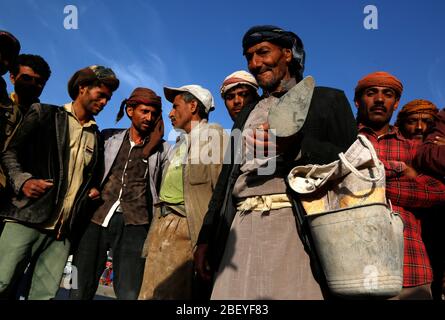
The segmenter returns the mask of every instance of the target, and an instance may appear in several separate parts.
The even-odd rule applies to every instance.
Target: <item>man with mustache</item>
[[[73,264],[77,269],[78,288],[71,289],[70,299],[93,299],[107,260],[107,251],[111,249],[113,260],[113,288],[118,299],[129,300],[137,299],[142,282],[145,260],[141,255],[150,222],[153,216],[153,204],[159,202],[158,195],[162,173],[170,146],[163,138],[164,128],[161,99],[153,90],[146,88],[136,88],[129,97],[122,102],[116,121],[122,118],[125,110],[131,121],[130,129],[108,129],[101,131],[105,141],[105,169],[101,184],[101,203],[95,212],[73,258]]]
[[[403,286],[402,292],[395,299],[431,299],[432,269],[421,234],[421,218],[412,212],[416,209],[428,208],[445,202],[445,185],[437,179],[417,172],[412,166],[418,143],[404,138],[396,127],[390,126],[390,120],[394,111],[398,107],[403,89],[402,83],[394,76],[386,72],[376,72],[367,75],[359,81],[355,89],[355,103],[358,109],[357,120],[360,134],[365,135],[372,143],[379,158],[385,166],[386,178],[386,197],[391,201],[393,210],[399,214],[404,223],[404,263]]]
[[[119,81],[111,69],[94,65],[77,71],[68,82],[68,92],[73,101],[61,107],[37,103],[33,104],[25,116],[18,131],[14,135],[1,158],[2,164],[10,183],[9,193],[6,201],[1,203],[0,216],[7,219],[3,232],[0,237],[0,298],[6,298],[30,261],[31,286],[28,298],[42,300],[54,298],[58,290],[66,261],[71,249],[75,248],[80,236],[91,217],[86,208],[91,201],[99,197],[98,187],[99,175],[102,170],[103,144],[94,118],[103,108],[111,98],[112,94],[119,86]]]
[[[235,121],[237,115],[241,110],[241,109],[259,99],[257,91],[258,89],[258,85],[254,77],[249,73],[243,70],[241,70],[233,73],[226,77],[224,80],[220,90],[221,96],[223,98],[225,105],[232,120]]]
[[[413,139],[422,142],[426,136],[432,129],[436,120],[436,116],[439,111],[437,107],[430,101],[422,99],[416,99],[405,104],[397,115],[397,119],[395,125],[403,136],[408,139]]]
[[[420,168],[429,174],[445,179],[445,145],[444,141],[445,133],[445,108],[437,113],[434,126],[429,134],[425,138],[424,142],[418,148],[415,160],[416,167]],[[436,215],[429,216],[428,225],[434,232],[433,236],[427,234],[427,244],[430,244],[433,251],[432,261],[434,274],[433,291],[433,297],[438,300],[444,300],[445,292],[445,252],[444,247],[445,239],[443,231],[443,225],[444,218],[443,214],[444,210],[443,206],[436,211]]]
[[[195,263],[198,274],[208,281],[216,273],[211,299],[322,299],[323,294],[319,284],[320,276],[312,272],[310,260],[305,241],[300,238],[299,227],[293,212],[297,209],[286,184],[286,177],[293,166],[301,164],[323,164],[336,160],[338,153],[346,150],[356,139],[356,127],[351,108],[343,92],[332,88],[316,87],[309,103],[307,115],[300,115],[298,104],[293,103],[294,114],[285,111],[282,118],[303,119],[304,125],[289,139],[277,140],[275,144],[271,142],[273,135],[267,130],[269,109],[279,106],[280,98],[287,94],[303,80],[305,53],[301,39],[294,33],[275,26],[265,25],[251,27],[245,34],[242,41],[243,53],[250,71],[264,92],[260,100],[243,108],[237,116],[232,132],[235,142],[227,153],[235,158],[225,162],[198,238],[198,247],[195,254]],[[263,147],[276,147],[276,154],[270,155],[259,151]],[[254,156],[243,151],[252,147],[256,145]],[[261,169],[273,166],[277,168],[266,173]],[[242,130],[243,136],[238,138],[233,135]],[[239,154],[243,155],[237,160]]]
[[[194,284],[193,253],[196,247],[197,236],[202,225],[202,221],[222,166],[224,150],[227,139],[223,129],[220,125],[208,122],[209,114],[214,108],[214,101],[210,91],[198,85],[187,85],[179,88],[164,87],[164,93],[167,100],[173,103],[172,109],[169,114],[173,127],[181,133],[174,148],[164,171],[156,213],[150,228],[146,241],[147,253],[143,284],[141,290],[139,298],[143,300],[188,299],[194,297],[193,293]]]

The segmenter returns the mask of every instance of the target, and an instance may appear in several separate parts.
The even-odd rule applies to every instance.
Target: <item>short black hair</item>
[[[51,74],[51,70],[48,64],[42,57],[38,55],[26,54],[20,54],[11,68],[10,72],[13,76],[17,76],[19,72],[21,66],[25,66],[29,67],[36,73],[40,75],[45,82],[48,80]]]

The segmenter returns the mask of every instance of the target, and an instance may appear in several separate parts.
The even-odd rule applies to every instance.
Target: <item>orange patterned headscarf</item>
[[[380,71],[379,72],[375,72],[367,75],[360,80],[359,80],[355,89],[355,100],[359,99],[359,95],[364,89],[375,86],[392,88],[400,97],[403,90],[403,86],[400,80],[394,76],[386,72]]]
[[[403,106],[403,107],[397,115],[396,126],[400,126],[402,123],[404,119],[405,119],[410,115],[419,113],[430,114],[436,117],[437,114],[439,110],[438,109],[433,103],[427,100],[421,99],[416,99],[409,102]]]

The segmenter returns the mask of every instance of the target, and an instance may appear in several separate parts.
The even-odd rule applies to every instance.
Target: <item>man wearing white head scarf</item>
[[[258,85],[254,77],[249,73],[243,70],[234,72],[225,78],[221,87],[221,95],[224,100],[227,109],[232,120],[235,121],[237,115],[241,110],[241,109],[250,104],[255,103],[259,100],[258,92]]]

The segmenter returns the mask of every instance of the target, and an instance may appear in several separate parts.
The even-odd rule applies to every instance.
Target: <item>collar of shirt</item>
[[[391,138],[391,137],[395,138],[399,140],[406,140],[401,134],[397,127],[391,126],[389,127],[389,131],[386,133],[379,136],[377,136],[377,135],[373,129],[364,125],[360,123],[358,127],[359,134],[361,132],[366,132],[373,136],[377,139],[386,138]]]
[[[67,111],[69,115],[73,116],[80,125],[80,122],[77,117],[73,109],[73,102],[71,102],[64,105],[64,109]],[[95,120],[93,119],[95,118],[91,116],[91,119],[82,126],[85,127],[90,127],[94,125],[95,126],[97,125]]]
[[[142,142],[141,144],[135,144],[137,143],[133,141],[131,137],[130,130],[131,129],[128,129],[126,134],[129,140],[130,144],[130,145],[132,148],[136,146],[137,147],[141,147],[145,145],[149,140],[149,136],[145,137]]]

